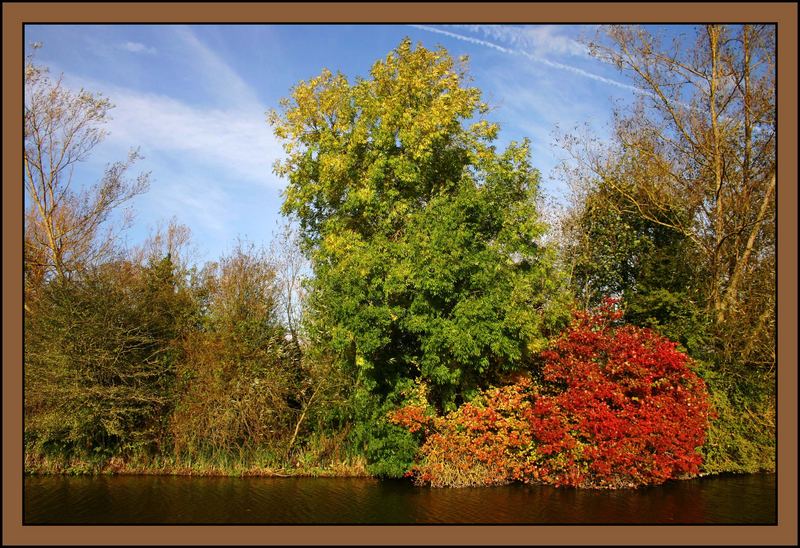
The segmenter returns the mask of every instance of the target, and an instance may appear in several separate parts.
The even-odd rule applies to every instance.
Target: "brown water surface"
[[[776,524],[776,475],[756,474],[695,479],[635,490],[597,491],[520,484],[486,488],[440,489],[416,487],[405,481],[382,481],[362,479],[294,478],[224,478],[157,476],[29,476],[24,481],[24,524],[169,524],[184,523],[207,524],[333,524],[460,523],[545,524],[555,523],[586,524],[670,523],[675,524]]]

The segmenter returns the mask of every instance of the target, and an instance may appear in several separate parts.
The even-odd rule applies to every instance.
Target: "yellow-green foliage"
[[[367,78],[350,83],[344,75],[325,71],[316,78],[297,84],[280,109],[269,116],[277,136],[283,140],[287,156],[276,164],[276,172],[289,180],[283,212],[298,216],[306,250],[314,268],[308,315],[312,325],[338,354],[360,387],[379,397],[386,397],[402,379],[423,378],[432,384],[432,396],[438,405],[448,406],[503,373],[519,368],[528,347],[539,347],[563,311],[557,273],[551,268],[552,258],[539,240],[544,231],[535,207],[540,176],[530,163],[529,142],[511,143],[504,152],[497,152],[493,144],[499,128],[482,117],[488,110],[477,88],[469,87],[465,58],[455,62],[443,49],[429,50],[406,39],[390,54],[373,65]]]

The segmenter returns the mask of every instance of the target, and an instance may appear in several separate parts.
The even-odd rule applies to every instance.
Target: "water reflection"
[[[365,524],[422,523],[596,523],[667,523],[684,524],[707,523],[776,523],[776,475],[747,475],[672,482],[662,486],[636,490],[596,491],[520,485],[486,488],[444,489],[417,488],[404,481],[382,481],[358,479],[266,478],[196,478],[163,476],[29,477],[25,479],[24,510],[26,524],[49,523],[76,523],[89,524],[112,523],[342,523]]]

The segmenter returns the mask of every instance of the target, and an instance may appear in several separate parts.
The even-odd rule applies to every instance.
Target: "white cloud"
[[[74,80],[67,78],[70,87],[100,90],[115,103],[107,127],[109,135],[93,155],[91,169],[99,169],[102,165],[122,159],[129,147],[139,147],[144,159],[136,165],[132,173],[152,172],[150,190],[137,201],[142,217],[151,221],[176,216],[191,227],[194,234],[203,240],[203,247],[214,255],[223,244],[234,236],[237,228],[262,221],[277,213],[274,206],[285,183],[272,172],[272,165],[282,154],[282,148],[273,135],[261,108],[215,109],[196,108],[170,97],[89,82],[82,82],[77,87]],[[255,202],[263,205],[262,217],[242,213]]]
[[[151,150],[164,158],[174,156],[178,162],[193,164],[200,173],[224,172],[226,176],[244,183],[255,183],[265,187],[275,188],[283,185],[272,173],[272,163],[283,152],[266,121],[266,107],[258,99],[254,91],[221,57],[200,41],[188,27],[181,26],[173,28],[174,34],[186,48],[184,54],[194,66],[197,85],[206,86],[218,99],[218,107],[195,106],[167,95],[143,92],[102,82],[68,78],[69,85],[98,90],[111,99],[115,107],[110,113],[108,142],[117,147],[140,146],[145,157]],[[138,50],[145,45],[128,42],[126,48]]]
[[[156,54],[157,50],[153,47],[149,47],[141,43],[128,41],[120,45],[120,48],[128,51],[134,53]]]
[[[275,187],[283,184],[271,173],[273,161],[281,154],[281,149],[265,120],[264,109],[254,106],[210,110],[195,108],[172,98],[160,95],[141,93],[122,88],[112,88],[105,90],[116,106],[111,113],[113,118],[109,125],[110,134],[109,140],[121,143],[138,144],[147,156],[147,150],[153,150],[164,156],[172,154],[179,155],[181,161],[194,163],[198,170],[220,170],[241,181]]]

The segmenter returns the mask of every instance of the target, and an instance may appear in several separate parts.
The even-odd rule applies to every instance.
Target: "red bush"
[[[691,371],[689,357],[677,350],[675,344],[647,329],[617,324],[622,314],[611,300],[603,306],[587,313],[576,313],[572,325],[543,353],[542,386],[536,386],[526,379],[504,388],[488,390],[477,399],[443,418],[426,416],[423,408],[404,408],[392,416],[393,421],[415,431],[423,428],[428,435],[421,451],[421,461],[412,471],[418,482],[436,485],[461,485],[503,483],[515,479],[571,486],[613,488],[662,483],[669,479],[697,473],[701,460],[698,448],[703,444],[709,420],[709,404],[704,382]]]
[[[698,449],[704,442],[709,420],[709,404],[705,384],[690,368],[690,357],[676,349],[676,344],[650,330],[628,325],[615,325],[622,315],[612,300],[592,312],[576,314],[572,326],[541,356],[544,360],[543,374],[545,382],[560,388],[557,393],[544,399],[528,416],[537,443],[539,478],[552,483],[580,486],[615,487],[662,483],[668,479],[697,473],[701,460]]]

